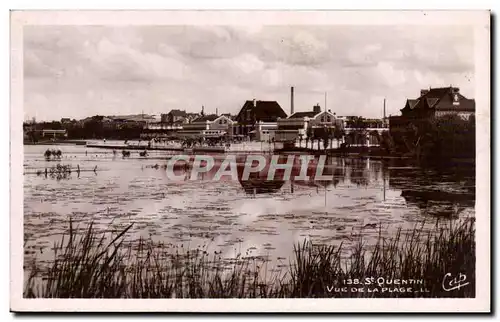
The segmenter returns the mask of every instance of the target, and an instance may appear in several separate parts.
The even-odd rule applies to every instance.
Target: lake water
[[[52,258],[50,249],[63,233],[68,232],[70,218],[82,228],[92,220],[101,231],[117,231],[134,222],[128,236],[132,239],[145,237],[188,248],[193,248],[202,245],[221,252],[222,258],[233,258],[241,253],[253,256],[265,256],[275,263],[288,262],[294,243],[307,239],[316,244],[343,244],[347,250],[357,236],[362,235],[367,242],[375,242],[380,228],[383,235],[390,236],[399,228],[410,229],[425,219],[428,226],[433,226],[438,218],[445,221],[474,216],[474,170],[455,169],[446,173],[410,167],[408,161],[349,158],[333,158],[329,161],[333,168],[334,180],[329,184],[282,181],[267,189],[245,189],[239,181],[226,180],[214,181],[203,178],[179,182],[170,180],[161,167],[174,152],[150,152],[147,157],[140,157],[138,151],[132,151],[130,158],[122,158],[120,151],[115,155],[108,150],[69,145],[41,146],[24,146],[24,210],[25,260],[36,259],[43,262]],[[58,164],[71,165],[73,172],[67,177],[44,176],[44,170]],[[63,152],[61,160],[46,161],[43,154],[47,148],[59,149]],[[74,171],[78,165],[81,170],[80,176]]]

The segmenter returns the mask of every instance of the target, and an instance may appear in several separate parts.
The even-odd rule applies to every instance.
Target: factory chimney
[[[291,113],[290,115],[294,114],[294,88],[292,85],[291,90]]]
[[[383,109],[384,107],[383,112],[383,117],[385,123],[386,115],[386,100],[384,97],[384,102]]]

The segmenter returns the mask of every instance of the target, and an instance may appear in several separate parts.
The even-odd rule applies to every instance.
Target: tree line
[[[412,156],[416,159],[424,162],[449,161],[455,158],[475,158],[475,118],[473,115],[466,119],[462,119],[460,116],[451,114],[437,118],[417,119],[410,122],[399,134],[396,140],[396,151],[400,153]]]
[[[403,156],[408,156],[420,162],[447,162],[457,158],[475,158],[475,118],[472,114],[467,120],[455,114],[443,116],[408,120],[406,126],[380,132],[370,131],[366,121],[361,117],[352,118],[347,125],[350,129],[347,131],[341,127],[309,128],[305,136],[299,135],[299,146],[305,141],[307,149],[320,149],[321,141],[325,150],[333,148],[333,142],[337,141],[337,149],[341,151],[350,151],[357,149],[366,150],[367,137],[371,137],[378,142],[378,147],[371,150],[378,150],[382,155]]]
[[[46,122],[42,122],[34,124],[24,124],[25,131],[29,139],[35,143],[39,141],[43,140],[41,131],[45,129],[60,130],[67,130],[67,139],[111,139],[122,140],[137,139],[143,131],[143,124],[134,122],[103,122],[103,116],[97,115],[83,122],[78,122],[74,120],[69,122],[62,123],[58,121]]]

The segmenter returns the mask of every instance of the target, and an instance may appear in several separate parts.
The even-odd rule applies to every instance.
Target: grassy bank
[[[341,256],[341,247],[318,245],[304,242],[294,246],[294,255],[289,264],[278,270],[270,271],[264,261],[258,258],[241,255],[234,259],[223,259],[219,253],[200,248],[188,250],[142,239],[131,241],[126,237],[131,225],[113,238],[95,232],[94,226],[90,225],[82,232],[76,232],[70,221],[69,232],[55,248],[55,258],[47,270],[43,270],[35,263],[26,267],[28,278],[25,282],[24,297],[74,298],[220,298],[333,297],[474,297],[475,281],[475,229],[473,220],[466,220],[425,232],[419,227],[408,233],[398,232],[391,240],[380,236],[376,245],[367,246],[361,237],[347,259]],[[450,291],[443,290],[443,279],[448,272],[454,277],[461,273],[466,275],[469,285]]]

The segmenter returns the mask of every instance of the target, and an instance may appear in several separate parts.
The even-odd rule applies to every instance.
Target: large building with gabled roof
[[[276,101],[267,101],[257,100],[247,100],[240,110],[235,119],[237,123],[235,131],[236,135],[249,137],[259,141],[269,141],[273,135],[270,133],[277,129],[277,120],[288,117],[286,113]]]
[[[407,99],[405,106],[401,111],[403,117],[414,118],[440,117],[445,115],[454,114],[459,116],[467,120],[471,115],[475,114],[475,100],[467,98],[461,94],[459,88],[450,86],[448,87],[422,89],[418,98],[414,99]]]
[[[461,94],[458,87],[448,86],[450,87],[441,87],[437,88],[421,89],[419,97],[414,99],[407,99],[405,105],[401,110],[401,116],[389,116],[389,126],[392,137],[402,145],[404,143],[400,133],[405,131],[412,123],[416,121],[442,117],[448,115],[456,115],[466,120],[475,115],[475,100],[468,98]]]

